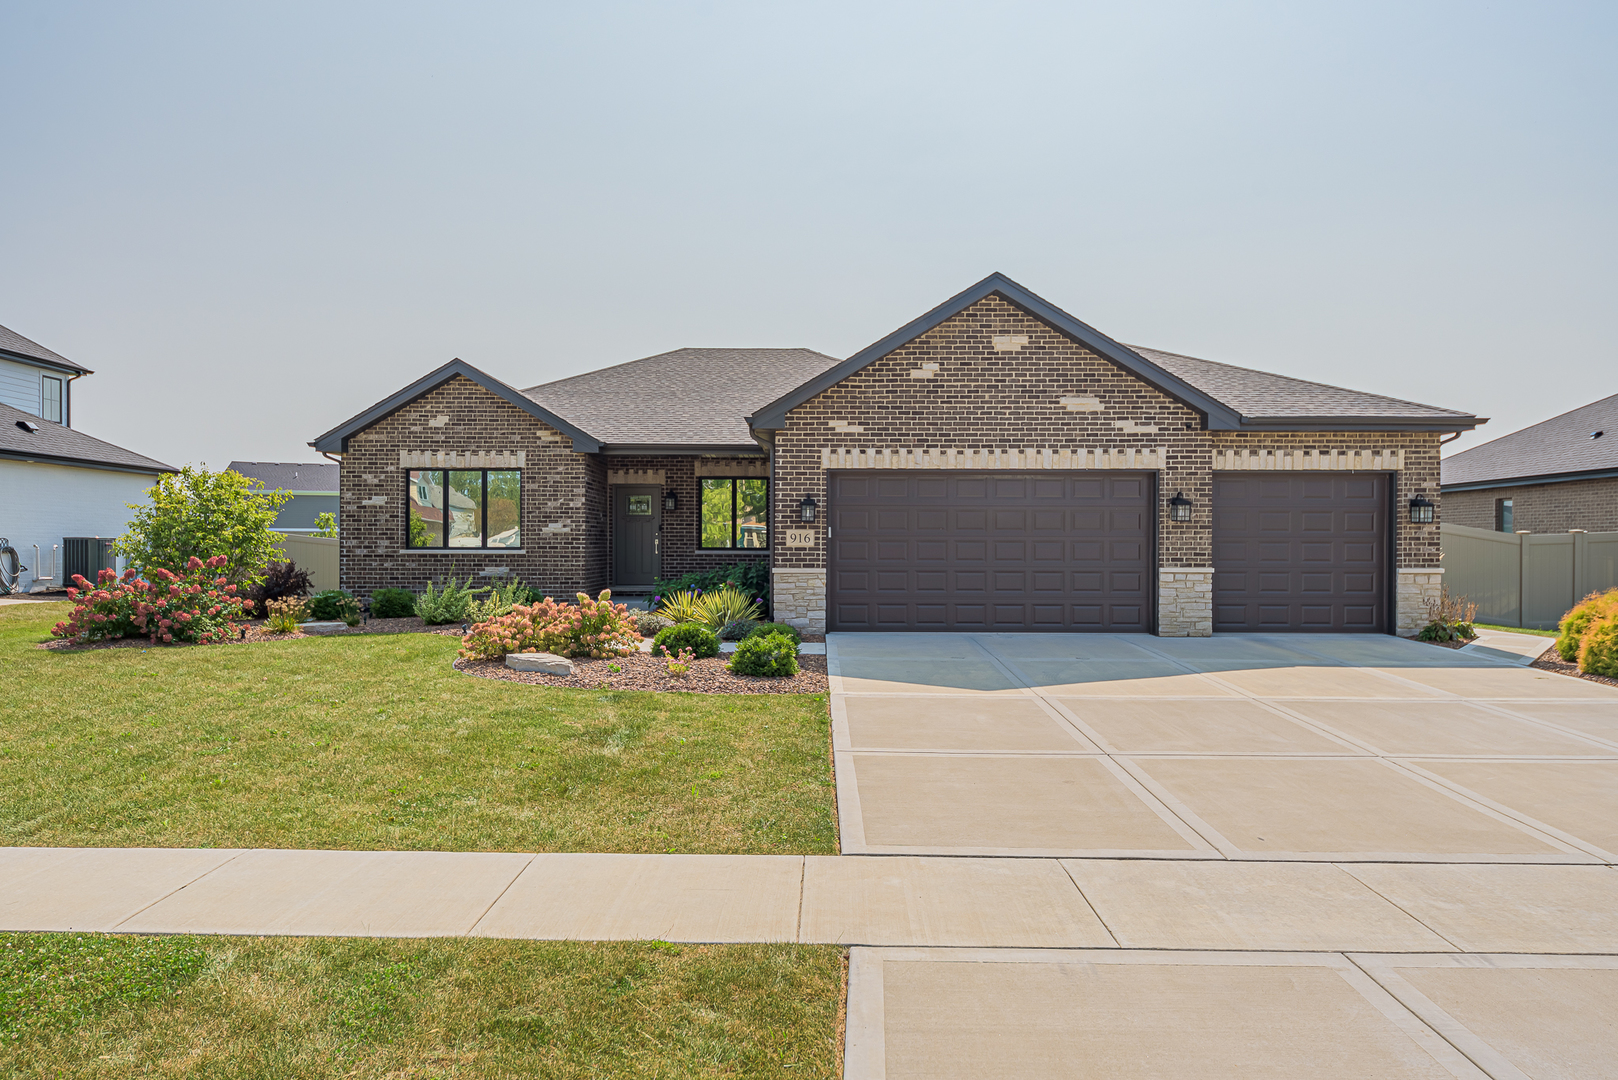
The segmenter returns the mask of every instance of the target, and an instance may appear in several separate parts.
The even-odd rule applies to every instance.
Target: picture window
[[[409,472],[407,501],[409,510],[407,547],[413,549],[520,549],[520,473],[515,470],[422,470]]]
[[[768,479],[736,478],[714,479],[705,478],[700,481],[701,499],[700,547],[706,549],[765,549],[769,547],[768,524]]]

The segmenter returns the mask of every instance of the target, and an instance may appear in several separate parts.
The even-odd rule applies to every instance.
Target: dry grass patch
[[[48,1078],[170,1077],[253,1078],[736,1077],[833,1077],[838,1053],[836,1031],[842,980],[841,949],[823,946],[613,944],[466,940],[272,939],[0,934],[0,1074]],[[52,1007],[28,1011],[27,1002],[44,998]]]
[[[8,845],[316,848],[719,853],[835,853],[827,700],[824,695],[708,695],[548,689],[466,677],[452,669],[456,638],[415,634],[310,638],[252,645],[61,652],[35,649],[65,605],[32,604],[0,607],[0,660],[12,689],[0,703],[0,842]]]

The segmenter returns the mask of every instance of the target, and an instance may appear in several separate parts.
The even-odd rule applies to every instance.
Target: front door
[[[614,510],[614,564],[613,585],[617,588],[650,587],[661,574],[660,547],[660,513],[661,491],[658,487],[613,485],[612,489]]]

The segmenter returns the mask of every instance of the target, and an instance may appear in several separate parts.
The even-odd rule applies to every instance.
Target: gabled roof
[[[259,482],[267,490],[282,490],[292,492],[338,493],[341,465],[332,462],[312,463],[285,463],[232,461],[227,468]]]
[[[776,349],[684,348],[526,389],[523,393],[543,406],[585,428],[604,443],[608,454],[616,450],[643,452],[664,449],[681,452],[721,451],[758,452],[745,419],[748,414],[838,364],[834,357],[803,348]]]
[[[1594,478],[1598,475],[1618,475],[1618,393],[1449,457],[1441,462],[1441,484],[1443,490],[1493,487],[1521,481],[1545,482]]]
[[[1206,415],[1209,430],[1467,430],[1482,422],[1474,415],[1154,350],[1122,345],[997,272],[924,315],[759,410],[750,419],[755,428],[776,429],[784,426],[787,412],[989,296],[996,295],[1177,400]]]
[[[1238,427],[1239,417],[1226,406],[997,272],[757,411],[749,419],[754,428],[776,430],[785,426],[787,412],[929,331],[988,296],[996,295],[1079,342],[1091,351],[1115,363],[1174,398],[1207,415],[1212,429],[1228,429]]]
[[[1132,346],[1132,350],[1240,413],[1243,429],[1298,430],[1300,422],[1315,428],[1395,430],[1413,426],[1423,430],[1469,429],[1482,422],[1472,414],[1142,347]]]
[[[82,374],[91,374],[91,370],[73,362],[4,326],[0,326],[0,353]]]
[[[8,405],[0,404],[0,458],[145,473],[169,473],[178,471],[171,466],[87,435],[78,430],[48,421]]]
[[[327,453],[340,453],[345,450],[347,438],[415,400],[436,387],[457,376],[465,377],[533,416],[572,439],[574,451],[586,453],[600,452],[601,446],[599,440],[548,410],[510,386],[457,358],[353,417],[309,443],[316,450]]]

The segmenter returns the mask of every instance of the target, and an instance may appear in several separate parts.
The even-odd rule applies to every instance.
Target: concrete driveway
[[[1604,1076],[1618,1050],[1618,869],[1618,690],[1528,668],[1507,650],[1456,652],[1386,637],[1229,636],[1204,639],[1086,636],[832,634],[828,641],[840,824],[845,855],[1016,856],[1014,866],[1057,860],[1116,949],[856,948],[851,969],[846,1075],[852,1080],[880,1077],[1433,1076]]]

